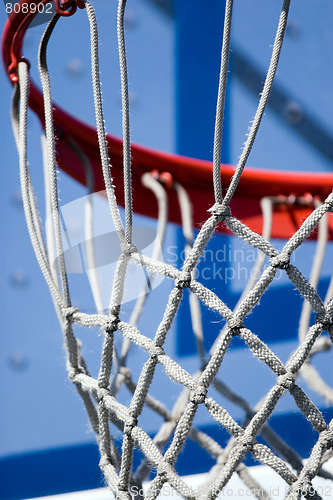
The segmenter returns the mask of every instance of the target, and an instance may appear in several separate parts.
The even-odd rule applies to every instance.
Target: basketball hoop
[[[260,205],[260,199],[265,196],[272,197],[277,201],[273,210],[272,237],[285,239],[291,236],[313,209],[313,199],[324,200],[332,190],[333,177],[331,173],[315,173],[281,172],[262,169],[247,168],[242,175],[230,205],[233,214],[256,232],[262,232],[262,217]],[[134,211],[140,214],[157,217],[156,204],[150,191],[144,188],[141,183],[141,177],[144,172],[169,173],[173,181],[178,182],[185,187],[192,202],[194,226],[198,228],[207,217],[207,210],[214,202],[211,188],[212,166],[210,162],[160,152],[131,144],[133,187],[136,193],[134,200]],[[56,152],[58,165],[67,173],[82,184],[87,183],[80,161],[70,145],[71,141],[75,142],[89,159],[93,173],[95,191],[104,191],[104,181],[100,166],[99,148],[96,130],[69,114],[59,106],[54,105],[53,117],[55,132],[57,136]],[[9,77],[13,83],[17,81],[18,62],[22,60],[22,46],[27,29],[37,13],[24,13],[18,8],[18,14],[12,13],[3,32],[2,49],[4,64]],[[112,163],[112,174],[115,184],[118,188],[117,200],[120,205],[124,206],[122,169],[123,161],[123,148],[121,140],[109,134],[107,138],[109,155]],[[43,95],[36,85],[30,80],[29,105],[39,118],[44,129],[45,126]],[[173,189],[169,189],[168,194],[170,198],[169,220],[180,224],[180,214]],[[229,165],[221,165],[221,178],[222,186],[228,186],[236,168]],[[82,2],[66,2],[72,9],[64,11],[58,6],[60,2],[55,2],[58,14],[67,17],[74,14],[77,6],[82,9]],[[34,5],[48,3],[44,1],[20,0],[17,5]],[[333,236],[333,218],[329,215],[329,239]],[[224,225],[219,225],[217,231],[228,231]]]
[[[333,455],[333,423],[327,424],[321,413],[296,381],[301,372],[317,392],[332,401],[332,390],[321,379],[309,361],[316,353],[330,348],[333,335],[333,280],[323,300],[317,292],[318,277],[326,242],[333,237],[333,174],[282,172],[244,168],[253,145],[266,106],[280,56],[287,20],[290,0],[283,1],[270,63],[255,117],[237,167],[220,164],[221,139],[229,52],[233,1],[226,1],[224,32],[216,120],[213,163],[159,152],[129,143],[129,112],[124,27],[125,0],[119,0],[117,25],[122,88],[123,140],[105,134],[99,77],[97,25],[92,5],[87,1],[55,2],[56,13],[47,27],[41,42],[39,56],[42,91],[29,79],[29,64],[22,54],[24,34],[38,11],[29,7],[49,3],[49,0],[21,0],[6,24],[2,40],[3,60],[8,75],[14,86],[13,113],[14,131],[19,153],[22,194],[29,233],[38,261],[51,292],[63,329],[68,356],[68,373],[84,403],[99,444],[101,457],[100,466],[111,489],[119,499],[130,499],[134,487],[140,487],[152,468],[157,472],[144,497],[156,499],[166,482],[186,499],[216,499],[235,471],[252,490],[259,487],[242,461],[247,453],[279,474],[289,486],[286,499],[320,498],[311,481],[317,475],[333,480],[333,476],[321,466]],[[89,186],[89,193],[104,190],[122,250],[114,278],[108,314],[101,312],[98,277],[93,275],[93,291],[97,312],[88,315],[72,306],[62,239],[57,188],[57,165],[79,182]],[[86,10],[90,24],[93,84],[97,130],[81,122],[52,102],[46,52],[48,42],[59,18],[77,15],[77,9]],[[304,299],[299,345],[286,364],[246,325],[246,317],[258,303],[279,270],[283,271]],[[215,231],[229,232],[259,251],[252,276],[233,311],[211,290],[195,279],[194,271],[207,244]],[[225,386],[218,373],[227,350],[234,336],[240,337],[257,359],[269,366],[276,380],[266,396],[253,408]],[[156,247],[151,258],[139,253],[132,236],[132,211],[156,217],[159,223],[159,236],[163,240],[167,219],[182,226],[186,244],[184,265],[180,269],[159,260],[160,250]],[[319,436],[306,463],[269,427],[268,420],[280,399],[287,390]],[[44,238],[27,161],[27,105],[37,114],[46,134],[43,143],[47,205],[53,225]],[[190,374],[170,357],[165,348],[165,341],[186,287],[189,291],[192,326],[195,334],[200,368],[195,374]],[[187,485],[177,472],[176,461],[187,439],[192,439],[216,459],[200,494]],[[137,324],[150,288],[149,281],[155,275],[167,277],[173,286],[158,328],[146,335],[139,331]],[[88,371],[75,335],[75,324],[85,327],[99,327],[105,334],[98,378],[93,378]],[[144,269],[149,275],[147,287],[137,301],[129,321],[122,320],[122,299],[129,263]],[[150,395],[149,391],[158,363],[169,378],[182,387],[182,393],[171,410]],[[314,270],[309,282],[291,261],[292,254],[308,238],[318,239]],[[199,302],[218,313],[225,324],[209,352],[205,352]],[[225,448],[193,425],[198,406],[203,406],[211,418],[228,431],[231,437]],[[212,387],[246,410],[246,420],[241,426],[210,394]],[[160,429],[153,439],[140,425],[140,416],[145,405],[164,418]],[[134,381],[126,360],[132,343],[148,356],[138,379]],[[122,431],[122,450],[117,449],[110,431],[110,421]],[[128,407],[117,399],[121,386],[126,386],[133,396]],[[135,472],[132,466],[134,448],[140,449],[144,458]],[[271,238],[288,239],[280,253],[270,242]],[[122,352],[117,352],[113,338],[118,334],[123,338]],[[94,249],[91,243],[87,250],[93,270]],[[125,225],[121,220],[118,204],[125,207]],[[88,234],[91,228],[90,204],[87,218]],[[260,432],[269,446],[256,441]],[[261,488],[259,498],[270,498]],[[58,269],[52,266],[56,253]],[[311,324],[311,312],[315,312],[315,319]]]

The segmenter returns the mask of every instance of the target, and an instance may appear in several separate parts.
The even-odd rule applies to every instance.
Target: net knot
[[[121,366],[119,369],[119,372],[123,378],[125,382],[130,382],[131,380],[131,372],[129,368],[125,366]]]
[[[190,272],[188,272],[182,271],[179,276],[175,281],[175,286],[180,289],[187,288],[190,286],[192,277]]]
[[[191,394],[191,402],[197,405],[200,404],[204,403],[206,398],[207,393],[207,389],[206,387],[202,385],[198,385],[195,389]]]
[[[109,390],[101,385],[99,383],[98,388],[96,393],[98,402],[102,403],[103,405],[105,404],[105,400],[110,394]]]
[[[165,460],[158,468],[157,473],[160,478],[164,481],[167,481],[169,473],[171,472],[172,474],[172,468]]]
[[[71,306],[69,307],[67,307],[62,310],[62,314],[65,320],[68,322],[72,323],[74,320],[73,315],[74,317],[74,314],[79,312],[79,309],[75,307]]]
[[[79,366],[76,366],[70,365],[68,362],[67,366],[67,370],[69,379],[73,382],[75,383],[75,378],[79,375],[85,373],[85,372],[83,368]]]
[[[307,477],[306,477],[301,480],[297,481],[291,488],[291,491],[295,491],[298,493],[296,494],[301,493],[302,497],[309,499],[316,498],[322,498],[315,495],[315,490],[313,485],[309,477]],[[309,472],[305,471],[303,472],[306,476],[307,476]]]
[[[106,455],[102,455],[99,462],[99,465],[102,470],[107,466],[109,465],[111,461],[110,457]]]
[[[295,376],[293,373],[289,372],[286,373],[277,377],[277,384],[282,387],[288,390],[290,390],[294,387],[295,381]]]
[[[233,335],[235,336],[239,334],[241,328],[245,328],[245,326],[242,319],[235,317],[234,317],[228,320],[228,327]]]
[[[333,316],[326,312],[321,312],[317,314],[316,319],[316,323],[321,325],[323,328],[323,330],[328,330],[331,326],[333,322]]]
[[[327,449],[333,448],[333,431],[332,429],[328,429],[323,431],[320,433],[320,441],[325,447]]]
[[[240,447],[242,447],[246,453],[250,452],[253,448],[256,443],[256,441],[251,435],[250,437],[244,434],[238,438],[237,437],[237,441]]]
[[[126,419],[124,427],[124,433],[128,435],[130,435],[134,427],[136,427],[138,423],[138,419],[135,417],[131,415]]]
[[[286,253],[282,253],[270,259],[270,264],[273,268],[278,269],[287,269],[290,264],[290,256]]]
[[[131,495],[128,491],[124,490],[118,490],[117,492],[116,499],[119,500],[132,500],[132,496]]]
[[[148,348],[148,350],[149,354],[152,359],[158,359],[159,356],[165,355],[165,352],[163,348],[159,346],[153,345]]]
[[[130,256],[134,253],[138,253],[138,249],[137,248],[134,244],[126,243],[122,243],[121,246],[122,253],[126,256]]]
[[[106,333],[110,333],[116,331],[118,327],[118,325],[120,321],[119,317],[114,315],[110,315],[107,319],[105,323],[104,329]]]
[[[215,203],[208,211],[212,213],[212,215],[218,219],[218,221],[221,221],[231,217],[231,212],[230,207],[224,204],[225,203],[219,204],[221,203]]]

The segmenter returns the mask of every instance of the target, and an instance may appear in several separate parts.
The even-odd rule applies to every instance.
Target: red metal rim
[[[167,172],[187,189],[193,206],[194,221],[197,227],[208,217],[207,210],[213,205],[212,166],[211,162],[156,151],[132,143],[134,202],[134,210],[140,214],[157,217],[157,205],[152,195],[141,183],[141,177],[144,172],[150,171]],[[291,172],[246,168],[230,206],[233,214],[256,232],[261,233],[262,223],[260,200],[263,196],[302,197],[310,194],[312,198],[324,200],[333,189],[333,173],[309,173]],[[85,172],[79,160],[68,145],[68,138],[73,139],[89,157],[94,173],[95,191],[104,190],[104,183],[100,164],[97,134],[95,129],[72,116],[58,106],[54,107],[54,123],[57,136],[57,158],[59,166],[67,173],[82,184],[86,183]],[[23,58],[22,49],[25,32],[36,14],[30,12],[24,13],[17,7],[17,13],[13,12],[6,23],[2,38],[2,53],[4,65],[9,78],[13,84],[17,81],[17,64]],[[277,205],[274,209],[272,237],[279,238],[289,238],[312,210],[310,206],[287,203]],[[119,204],[123,206],[122,143],[120,139],[108,134],[107,137],[114,181],[116,186],[116,193]],[[42,93],[31,80],[29,105],[39,118],[44,128],[44,110]],[[170,203],[169,219],[173,222],[180,223],[180,214],[173,189],[169,187]],[[227,186],[235,169],[231,165],[221,165],[222,186]],[[47,4],[53,0],[19,0],[18,5]],[[330,238],[333,239],[333,214],[329,214]],[[76,2],[67,2],[66,8],[76,10]],[[220,225],[220,231],[225,231],[224,225]]]

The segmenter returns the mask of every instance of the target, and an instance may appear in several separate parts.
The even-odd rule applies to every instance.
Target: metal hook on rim
[[[53,0],[56,12],[60,15],[64,17],[69,17],[76,13],[77,7],[77,1],[69,0]]]
[[[172,174],[169,172],[163,171],[161,172],[156,169],[153,169],[150,173],[154,178],[155,179],[165,186],[167,189],[171,189],[173,186],[173,182],[174,182]]]
[[[29,60],[27,59],[23,56],[22,56],[18,59],[16,59],[9,65],[8,70],[10,79],[13,83],[17,83],[19,81],[18,74],[18,66],[20,62],[25,62],[28,66],[29,71],[31,66],[31,65]]]

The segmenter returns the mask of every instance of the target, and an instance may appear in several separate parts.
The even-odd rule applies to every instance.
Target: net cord
[[[277,30],[273,46],[272,54],[269,66],[260,98],[257,110],[239,160],[237,166],[235,173],[231,181],[224,199],[224,204],[227,206],[230,202],[234,194],[251,151],[260,126],[261,121],[265,111],[270,93],[274,80],[281,52],[287,23],[290,4],[290,0],[284,0],[283,3]]]
[[[59,289],[60,285],[58,278],[57,256],[54,236],[53,221],[51,199],[51,194],[49,178],[49,170],[47,150],[47,144],[45,134],[42,134],[41,139],[41,144],[43,164],[43,169],[45,184],[45,223],[46,243],[47,247],[48,259],[50,263],[50,271],[55,284],[56,282]]]
[[[69,320],[72,310],[65,259],[64,255],[59,207],[57,181],[57,170],[55,140],[55,134],[53,120],[53,111],[51,91],[50,78],[47,63],[47,48],[49,40],[60,16],[56,13],[47,26],[45,31],[42,37],[39,49],[39,69],[44,99],[45,128],[48,175],[54,234],[54,238],[57,255],[57,263],[59,267],[59,271],[62,293],[62,298],[64,306],[62,311],[63,317],[63,329],[66,343],[68,347],[68,361],[71,368],[75,371],[81,372],[79,348],[73,329],[71,321]]]
[[[86,256],[87,260],[87,272],[89,276],[89,280],[97,312],[103,312],[104,308],[98,272],[98,267],[96,261],[96,255],[94,241],[94,220],[93,216],[94,212],[94,183],[93,170],[89,158],[73,140],[69,138],[68,144],[77,156],[79,159],[85,173],[87,188],[87,194],[85,198],[85,204],[84,208],[85,214],[84,219]]]
[[[121,83],[122,116],[123,140],[123,165],[124,185],[125,207],[125,217],[126,221],[125,232],[125,236],[127,244],[132,244],[132,196],[131,173],[131,155],[130,132],[130,119],[129,96],[127,66],[125,42],[124,23],[125,8],[126,6],[126,0],[123,0],[118,3],[117,20],[117,33],[119,52],[120,75]]]
[[[19,71],[21,72],[20,83],[15,86],[13,96],[12,119],[14,134],[19,155],[21,188],[23,205],[29,234],[37,260],[54,299],[59,306],[63,308],[63,300],[60,292],[52,276],[47,256],[46,248],[42,230],[40,224],[40,219],[33,187],[31,179],[27,157],[27,134],[26,130],[27,124],[27,112],[29,88],[28,66],[23,62],[19,64]]]
[[[92,79],[94,100],[97,130],[100,152],[104,181],[107,195],[114,224],[121,243],[126,244],[125,234],[115,196],[115,188],[111,174],[112,170],[112,166],[109,157],[106,135],[105,125],[102,104],[102,100],[100,80],[98,38],[98,31],[95,12],[89,1],[85,1],[84,5],[87,13],[90,29],[91,51],[91,63]],[[126,146],[126,137],[125,144]]]
[[[301,374],[311,388],[324,397],[327,402],[333,403],[333,390],[320,376],[318,372],[311,363],[313,356],[325,350],[330,350],[332,346],[330,340],[326,337],[322,336],[317,341],[313,347],[309,357],[302,367]],[[328,236],[328,218],[326,213],[321,219],[318,225],[318,237],[309,280],[310,283],[317,291],[326,249]],[[310,325],[311,314],[312,310],[309,302],[304,299],[299,324],[299,339],[301,343],[305,338]],[[327,304],[332,297],[330,287],[328,287],[324,303]],[[318,207],[321,203],[315,200],[314,205]]]
[[[44,99],[45,130],[47,151],[47,163],[49,171],[49,181],[50,199],[52,211],[53,226],[55,243],[58,258],[57,260],[59,268],[60,280],[63,293],[63,299],[66,307],[71,307],[68,281],[67,277],[63,251],[63,247],[61,229],[61,224],[59,214],[58,192],[57,183],[57,169],[55,143],[55,135],[53,121],[52,100],[49,74],[46,59],[46,53],[48,42],[52,34],[54,28],[60,17],[57,13],[52,19],[48,25],[41,40],[39,52],[39,69]]]
[[[143,185],[152,191],[156,198],[158,206],[157,232],[152,253],[152,260],[159,260],[163,245],[167,223],[168,209],[168,200],[165,191],[158,181],[149,173],[145,173],[141,179]],[[154,278],[153,274],[149,273],[147,277],[147,282],[145,287],[142,291],[133,309],[129,322],[131,325],[136,326],[143,311],[144,305],[147,299],[149,293],[152,287],[152,282]],[[124,339],[121,352],[121,366],[125,366],[128,353],[131,344],[128,339]]]
[[[215,128],[214,135],[213,162],[213,178],[215,202],[221,205],[223,197],[222,195],[221,174],[221,155],[222,137],[226,90],[227,86],[227,80],[229,60],[230,48],[231,28],[232,20],[233,0],[227,0],[225,6],[225,15],[222,46],[221,63],[218,94],[216,110]]]

